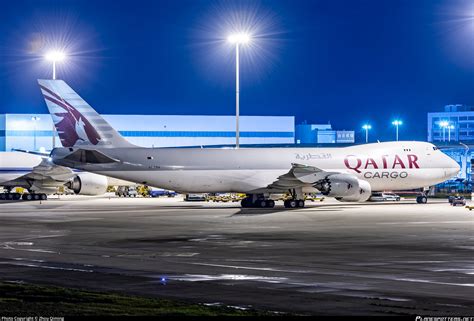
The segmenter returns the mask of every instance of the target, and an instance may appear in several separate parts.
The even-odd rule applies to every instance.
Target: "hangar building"
[[[188,146],[221,145],[235,144],[235,116],[165,115],[102,115],[117,131],[133,144],[146,147],[165,147]],[[13,149],[38,150],[51,150],[52,146],[60,147],[60,142],[54,130],[50,114],[0,114],[0,151],[9,151]],[[295,138],[295,121],[294,116],[240,116],[240,144],[294,144]]]

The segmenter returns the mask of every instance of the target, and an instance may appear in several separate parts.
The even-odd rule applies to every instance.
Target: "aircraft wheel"
[[[296,200],[286,200],[284,203],[285,207],[288,208],[296,208],[297,206],[298,205]]]
[[[0,200],[5,200],[6,198],[6,194],[4,193],[0,193]]]
[[[423,195],[424,196],[417,196],[416,200],[418,204],[426,204],[427,202],[427,197]]]
[[[304,200],[298,200],[297,203],[297,207],[302,208],[304,208],[305,204]]]
[[[45,194],[40,194],[40,199],[43,200],[47,200],[47,195]]]
[[[265,200],[259,200],[255,203],[255,207],[261,208],[265,208],[267,204]]]
[[[35,200],[40,200],[40,195],[38,194],[33,194],[34,201]]]
[[[250,208],[251,206],[251,202],[249,198],[245,198],[241,200],[241,204],[242,208]]]
[[[274,208],[275,204],[276,203],[272,200],[266,200],[266,207],[269,208]]]

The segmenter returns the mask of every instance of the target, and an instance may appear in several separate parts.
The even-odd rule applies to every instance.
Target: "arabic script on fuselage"
[[[297,153],[296,152],[295,157],[297,160],[306,160],[325,159],[331,159],[332,157],[333,156],[329,153],[320,153],[316,154],[310,153]]]

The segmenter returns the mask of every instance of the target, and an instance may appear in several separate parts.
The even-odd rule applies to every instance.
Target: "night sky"
[[[400,133],[400,139],[426,140],[426,112],[441,111],[444,105],[453,103],[474,104],[474,18],[474,5],[473,1],[375,0],[344,1],[334,0],[209,1],[195,0],[152,1],[132,0],[98,1],[76,0],[46,1],[40,0],[24,1],[17,0],[1,2],[0,21],[0,113],[47,113],[46,107],[36,83],[36,78],[51,78],[51,66],[42,57],[50,47],[63,48],[71,57],[58,67],[58,78],[64,79],[101,114],[185,114],[230,115],[234,113],[235,104],[234,51],[225,40],[232,29],[248,28],[254,38],[251,45],[241,49],[241,115],[295,115],[298,123],[331,123],[335,129],[354,129],[362,137],[361,125],[368,120],[373,126],[372,139],[394,140],[394,129],[390,122],[397,117],[405,121]]]

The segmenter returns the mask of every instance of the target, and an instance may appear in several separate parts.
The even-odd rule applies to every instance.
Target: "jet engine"
[[[84,195],[100,195],[105,193],[108,185],[108,181],[106,176],[90,173],[79,173],[69,182],[64,185],[75,192],[75,194]]]
[[[323,195],[335,198],[340,201],[351,202],[363,202],[369,199],[371,195],[371,189],[370,185],[367,181],[358,179],[358,178],[352,175],[344,174],[334,174],[315,184],[314,187],[318,189]]]

